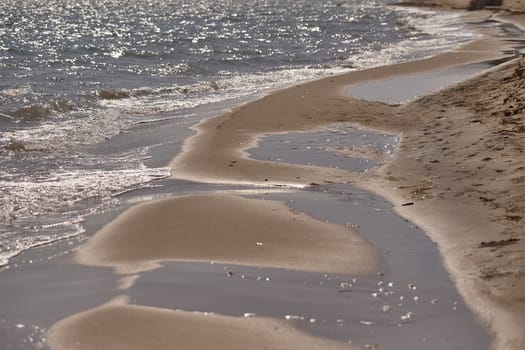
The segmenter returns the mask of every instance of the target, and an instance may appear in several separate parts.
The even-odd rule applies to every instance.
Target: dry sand
[[[269,184],[300,184],[359,181],[362,185],[389,196],[395,203],[414,202],[411,206],[400,207],[399,212],[422,226],[437,243],[451,274],[467,301],[493,333],[497,349],[523,349],[525,345],[523,326],[525,319],[523,218],[525,214],[523,135],[523,111],[517,108],[523,99],[515,100],[511,97],[524,92],[516,61],[505,69],[403,106],[394,106],[357,100],[342,94],[347,84],[498,58],[499,40],[486,38],[464,46],[457,51],[410,63],[378,68],[320,80],[286,89],[244,106],[226,115],[202,122],[197,128],[198,134],[187,141],[183,153],[172,162],[174,177],[213,182]],[[342,228],[317,222],[303,215],[291,213],[284,205],[225,196],[192,196],[145,204],[132,209],[98,233],[79,253],[81,260],[87,263],[113,266],[128,272],[154,266],[155,261],[166,259],[207,260],[302,269],[347,272],[350,265],[362,273],[377,269],[374,249],[361,239]],[[269,347],[328,348],[333,345],[310,337],[292,336],[297,331],[282,328],[275,334],[276,321],[235,319],[218,316],[208,317],[135,306],[107,305],[60,321],[49,333],[52,349],[96,349],[101,343],[103,348],[120,349],[145,348],[153,343],[160,349],[171,348],[185,337],[189,348],[217,347],[224,340],[229,348],[252,348],[255,333],[270,341]],[[353,122],[369,127],[399,133],[402,137],[400,149],[390,162],[366,178],[339,170],[264,162],[247,159],[244,154],[263,134],[320,128],[336,122]],[[238,233],[249,227],[250,238],[241,239]],[[318,241],[320,230],[331,238]],[[316,252],[318,260],[310,259],[310,252]],[[292,236],[283,237],[282,232],[289,232]],[[260,254],[266,247],[272,252]],[[243,213],[232,217],[231,212]]]
[[[525,138],[525,77],[522,66],[525,62],[515,60],[504,68],[436,94],[421,99],[401,109],[406,115],[413,116],[414,125],[404,130],[400,149],[393,161],[380,171],[376,180],[368,184],[368,188],[382,192],[398,203],[415,202],[413,206],[400,207],[398,211],[418,224],[437,242],[445,262],[467,303],[480,315],[495,337],[495,349],[525,349],[525,333],[522,328],[525,321]]]
[[[48,342],[54,350],[90,350],[94,349],[131,350],[198,349],[234,350],[257,349],[310,349],[315,350],[358,349],[348,344],[321,339],[306,334],[295,329],[284,321],[270,319],[249,317],[233,317],[177,311],[148,307],[128,305],[120,303],[110,303],[101,307],[83,312],[60,321],[48,333]]]
[[[83,264],[115,267],[119,272],[128,273],[154,268],[159,260],[205,261],[332,273],[351,274],[374,274],[382,269],[380,258],[374,247],[348,228],[315,220],[301,213],[293,212],[285,205],[278,202],[257,200],[225,195],[195,195],[151,202],[133,207],[105,227],[79,249],[77,256]]]

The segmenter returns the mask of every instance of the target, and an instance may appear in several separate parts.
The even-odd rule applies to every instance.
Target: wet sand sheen
[[[372,274],[381,270],[381,260],[375,248],[348,228],[315,220],[301,213],[293,212],[282,203],[222,195],[195,195],[151,202],[133,207],[105,227],[80,248],[77,257],[83,264],[114,267],[120,272],[127,273],[154,268],[158,260],[209,261],[322,272],[349,274]]]

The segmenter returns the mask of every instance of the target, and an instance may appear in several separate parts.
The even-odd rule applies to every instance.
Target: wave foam
[[[368,68],[397,63],[431,56],[444,51],[451,50],[460,45],[476,39],[480,35],[466,29],[462,21],[460,20],[461,14],[436,10],[431,10],[419,8],[401,7],[393,8],[403,14],[397,21],[398,31],[405,31],[407,34],[405,39],[397,43],[378,48],[377,50],[370,50],[350,57],[347,61],[359,68]]]
[[[98,156],[77,160],[77,166],[94,167],[90,169],[73,169],[74,164],[66,165],[72,161],[68,159],[64,165],[59,165],[56,171],[39,171],[38,163],[32,173],[16,173],[7,169],[0,172],[0,200],[2,204],[0,211],[0,266],[7,263],[9,259],[28,249],[78,235],[83,232],[81,223],[85,215],[99,212],[113,207],[119,204],[118,194],[140,185],[169,176],[170,168],[147,168],[137,160],[138,154],[130,154],[122,157],[102,159]],[[101,169],[96,167],[100,161],[105,167],[114,169]],[[57,162],[57,160],[43,158],[42,162]],[[58,170],[65,167],[70,170]]]

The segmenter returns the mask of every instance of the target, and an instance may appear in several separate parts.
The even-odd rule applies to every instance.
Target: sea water
[[[8,264],[10,258],[25,250],[82,233],[84,216],[119,206],[118,194],[170,175],[168,165],[157,167],[146,166],[156,141],[143,142],[133,147],[117,147],[105,152],[98,151],[99,145],[115,138],[134,137],[127,131],[145,128],[155,123],[182,120],[191,116],[195,121],[204,116],[203,109],[219,113],[221,109],[294,83],[363,68],[410,60],[444,51],[474,38],[455,13],[395,6],[388,0],[260,0],[256,1],[228,0],[5,0],[0,3],[0,188],[0,265]]]

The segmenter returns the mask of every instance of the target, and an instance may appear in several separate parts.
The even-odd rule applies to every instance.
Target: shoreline
[[[475,342],[478,349],[487,348],[488,338],[464,305],[441,265],[439,254],[432,243],[424,234],[390,211],[390,203],[367,192],[335,185],[316,190],[261,193],[248,196],[260,200],[287,203],[296,211],[305,213],[322,222],[327,221],[343,226],[350,220],[359,226],[359,232],[380,247],[388,262],[388,269],[381,275],[364,276],[331,274],[267,268],[205,262],[164,262],[161,268],[141,273],[130,288],[123,291],[133,305],[190,311],[237,317],[260,317],[286,321],[292,326],[308,334],[341,342],[351,341],[356,345],[377,344],[381,347],[388,345],[392,348],[417,348],[423,337],[427,339],[429,349],[443,349],[448,342],[467,348]],[[413,290],[407,288],[411,283],[418,287]],[[401,295],[407,300],[399,306]],[[389,305],[391,310],[384,311],[384,305]],[[87,314],[82,323],[92,318]],[[389,237],[384,243],[386,231]],[[398,254],[388,254],[389,250]]]
[[[376,130],[399,133],[406,125],[406,118],[396,114],[398,122],[385,129],[381,116],[387,113],[397,113],[383,103],[360,100],[347,96],[344,90],[347,85],[373,80],[378,80],[410,73],[426,72],[468,63],[476,63],[501,58],[496,50],[504,48],[500,40],[488,37],[463,45],[455,50],[420,60],[388,66],[383,66],[329,77],[284,89],[242,106],[224,115],[204,120],[195,126],[196,135],[186,140],[180,153],[171,163],[172,178],[214,183],[229,183],[234,184],[245,183],[265,186],[272,185],[285,185],[295,187],[307,186],[312,183],[323,183],[324,179],[328,179],[332,182],[342,181],[349,176],[348,172],[335,169],[302,166],[259,161],[247,158],[246,151],[255,146],[262,135],[319,129],[339,122],[353,122]],[[350,174],[356,182],[361,177]],[[372,114],[373,118],[368,118],[365,114]],[[273,176],[262,176],[265,172]],[[352,110],[348,109],[350,102]]]
[[[342,95],[343,85],[415,72],[427,71],[463,63],[484,61],[497,58],[494,54],[496,41],[486,39],[463,46],[461,50],[432,57],[424,60],[331,77],[285,89],[243,106],[223,116],[205,120],[196,127],[198,133],[186,142],[182,152],[173,162],[174,179],[197,179],[205,182],[261,185],[266,186],[307,186],[319,183],[346,182],[356,184],[374,192],[382,194],[398,203],[407,199],[407,191],[399,193],[391,188],[393,178],[409,169],[416,173],[417,166],[400,165],[396,168],[393,160],[383,166],[377,173],[356,175],[341,170],[264,162],[247,159],[245,151],[255,144],[262,135],[295,131],[314,130],[336,122],[353,122],[365,127],[393,132],[402,135],[401,148],[407,148],[410,140],[418,137],[417,124],[423,122],[423,117],[413,117],[422,111],[421,99],[404,107],[390,106],[381,103],[358,100]],[[436,228],[425,213],[425,209],[434,211],[436,205],[431,203],[426,207],[419,204],[425,200],[418,198],[415,206],[399,207],[398,212],[424,228],[439,245],[446,264],[466,301],[472,308],[479,300],[486,304],[487,298],[482,294],[469,295],[476,299],[470,301],[467,292],[470,287],[481,288],[471,283],[462,281],[455,269],[464,261],[442,247],[448,244],[442,233],[453,225],[447,220],[460,212],[442,214],[448,225]],[[502,345],[501,339],[515,338],[518,347],[525,341],[514,337],[521,329],[510,329],[506,334],[504,328],[508,327],[507,320],[502,319],[509,311],[508,307],[498,314],[498,305],[492,305],[489,311],[474,308],[486,324],[488,319],[496,315],[496,324],[487,326],[498,332],[495,347],[503,349],[513,349],[511,344]],[[399,162],[406,150],[399,149],[393,159]],[[267,118],[270,112],[280,115],[281,119]],[[302,104],[293,102],[305,100],[301,96],[309,96],[309,102]],[[396,181],[396,187],[400,182],[409,184],[412,179]],[[488,232],[483,239],[490,240],[493,236]],[[454,227],[461,228],[461,223],[455,223]],[[471,223],[467,222],[463,227],[469,228]],[[423,188],[417,194],[430,190]],[[215,176],[204,175],[212,172]],[[245,115],[251,116],[247,122]],[[450,113],[459,111],[453,108]],[[354,109],[349,112],[349,105]]]
[[[483,274],[478,265],[483,263],[483,258],[491,260],[490,255],[482,251],[481,256],[470,262],[469,255],[479,247],[482,242],[503,241],[507,238],[497,233],[505,231],[479,215],[481,209],[477,204],[471,208],[470,204],[455,205],[453,198],[443,203],[418,205],[396,208],[399,214],[421,226],[438,245],[446,266],[468,304],[476,312],[495,339],[493,346],[498,349],[519,349],[525,342],[519,325],[525,320],[525,312],[520,309],[520,296],[508,299],[509,305],[505,305],[505,290],[500,297],[490,297],[502,286],[484,285]],[[399,169],[395,175],[389,168],[402,156],[403,150],[397,151],[395,158],[389,165],[385,165],[372,181],[362,176],[343,174],[333,170],[308,168],[311,177],[301,178],[297,175],[306,170],[300,167],[269,164],[244,158],[242,152],[257,142],[258,135],[315,129],[335,122],[350,121],[362,126],[403,135],[401,145],[407,147],[405,133],[414,128],[410,123],[422,123],[420,118],[403,120],[399,114],[413,107],[412,114],[422,113],[421,108],[413,108],[419,104],[419,100],[395,111],[381,104],[362,101],[352,101],[357,111],[326,111],[317,109],[323,119],[312,122],[313,117],[293,119],[293,126],[281,122],[273,125],[262,123],[242,132],[248,137],[225,141],[226,157],[221,158],[218,152],[205,161],[220,171],[214,172],[215,178],[201,180],[219,181],[233,177],[220,168],[228,161],[235,161],[235,167],[240,165],[243,178],[250,178],[257,183],[264,183],[266,179],[257,178],[264,171],[275,176],[275,184],[281,184],[281,177],[294,178],[305,185],[310,183],[337,182],[342,179],[387,197],[394,203],[405,203],[415,199],[406,192],[392,189],[392,184],[376,178],[392,178],[409,170],[414,171],[419,165]],[[277,94],[288,100],[300,100],[295,90],[304,89],[300,93],[325,97],[334,93],[334,86],[344,86],[370,80],[383,79],[399,74],[413,73],[448,67],[461,63],[472,63],[499,58],[488,52],[483,53],[478,50],[483,47],[487,50],[487,44],[476,41],[462,47],[462,54],[450,52],[427,59],[398,65],[375,68],[361,72],[354,72],[340,76],[327,78],[277,92],[268,99],[281,101]],[[210,173],[205,166],[186,169],[182,166],[182,172],[178,174],[180,162],[190,162],[192,152],[199,148],[198,143],[204,145],[208,142],[203,135],[213,135],[213,142],[221,141],[221,128],[238,128],[233,120],[261,111],[270,112],[263,99],[242,107],[227,116],[205,121],[196,127],[198,134],[172,163],[175,178],[188,178],[197,173]],[[290,112],[283,107],[277,108],[277,112],[286,117],[291,113],[307,115],[307,110],[316,110],[310,105]],[[385,129],[385,118],[380,115],[390,113],[402,121],[392,123]],[[415,186],[417,192],[429,191],[427,184],[407,183],[406,187]],[[366,121],[361,114],[365,111],[380,116]],[[463,233],[462,238],[451,237],[451,227],[454,233]],[[449,111],[464,114],[471,114],[464,109]],[[239,154],[235,152],[234,142],[241,145]],[[446,107],[436,104],[439,109],[447,108],[445,101],[439,101]],[[503,289],[508,288],[509,281],[503,281]],[[427,171],[419,176],[433,176]],[[521,272],[518,270],[515,274],[519,281]],[[215,142],[213,151],[221,147]],[[480,233],[472,234],[472,229],[478,229]],[[514,284],[511,293],[519,288]],[[332,119],[328,114],[340,116]],[[463,250],[467,248],[468,252],[466,258]],[[422,137],[423,132],[412,138]],[[334,98],[332,103],[342,102]],[[262,115],[256,121],[264,120]],[[480,78],[475,76],[470,82]],[[211,162],[212,157],[219,161]],[[390,70],[397,68],[397,73]],[[288,171],[288,176],[282,176]],[[317,100],[316,105],[322,104]]]
[[[495,339],[494,349],[521,349],[525,341],[521,326],[525,320],[525,310],[523,290],[525,283],[523,267],[524,256],[523,233],[519,222],[523,220],[523,191],[519,188],[523,166],[523,143],[519,141],[519,123],[515,134],[507,134],[508,127],[483,114],[483,108],[476,108],[476,102],[482,104],[487,97],[483,97],[484,89],[476,94],[474,88],[493,79],[491,87],[505,89],[501,82],[505,76],[520,81],[513,73],[519,68],[517,59],[502,67],[443,92],[425,97],[408,106],[423,114],[432,115],[428,110],[431,106],[440,119],[430,128],[421,125],[403,135],[400,149],[392,162],[381,169],[378,177],[364,184],[364,188],[378,192],[396,203],[415,201],[415,206],[396,208],[397,213],[419,225],[437,244],[447,266],[465,300],[490,330]],[[452,93],[469,88],[472,95],[479,99],[468,106],[452,98]],[[429,147],[428,152],[422,152],[420,147]],[[438,133],[430,136],[429,129]]]

